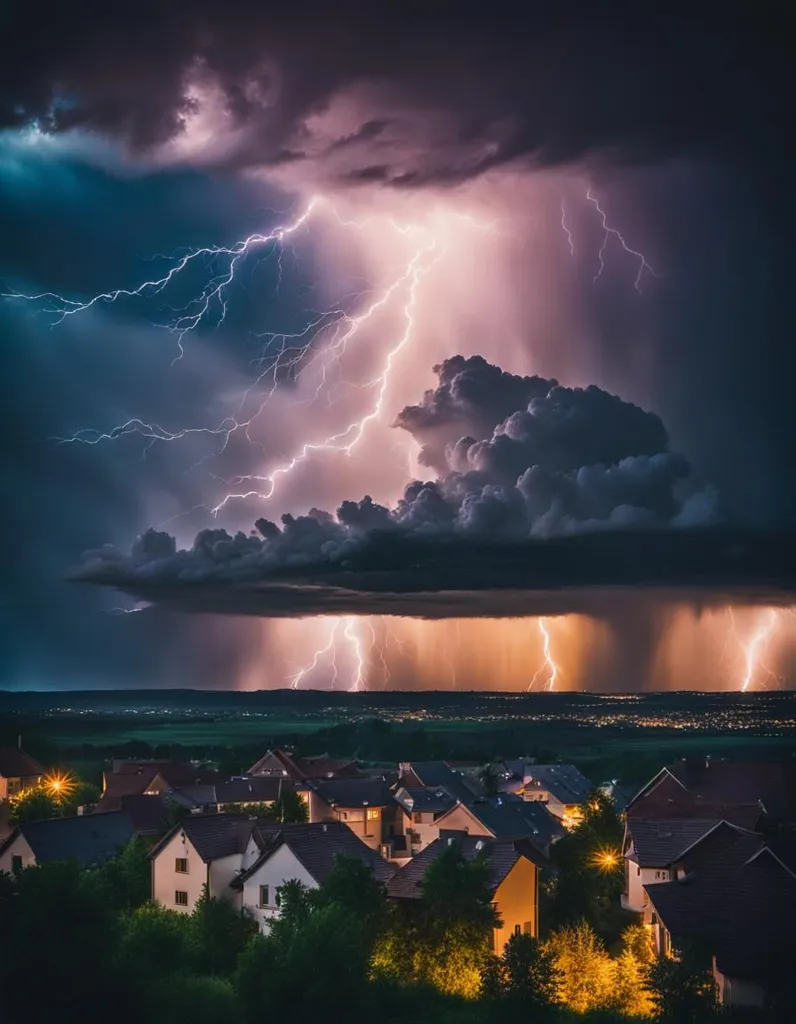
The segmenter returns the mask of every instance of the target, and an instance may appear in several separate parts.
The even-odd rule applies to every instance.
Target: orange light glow
[[[68,773],[60,773],[54,772],[42,778],[42,785],[48,795],[59,801],[66,800],[74,791],[76,787],[76,783],[73,777]]]
[[[605,873],[608,873],[618,868],[621,862],[621,857],[617,850],[606,848],[601,848],[594,853],[591,859],[591,864],[599,870]]]

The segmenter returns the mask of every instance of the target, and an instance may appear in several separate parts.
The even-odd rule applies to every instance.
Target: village
[[[796,912],[796,775],[788,762],[741,762],[688,759],[664,767],[638,792],[626,793],[620,784],[587,779],[573,764],[539,764],[521,757],[482,765],[440,761],[401,763],[388,769],[320,755],[300,757],[284,749],[269,750],[241,776],[227,777],[206,766],[166,760],[114,760],[105,771],[100,799],[67,816],[31,821],[13,811],[42,791],[56,798],[75,783],[68,775],[48,773],[20,747],[0,750],[0,797],[12,813],[0,843],[0,873],[18,880],[31,868],[71,861],[85,871],[100,870],[132,843],[145,851],[149,903],[175,915],[195,915],[207,899],[225,904],[262,936],[273,933],[291,893],[322,892],[342,866],[356,863],[397,913],[410,916],[428,894],[428,879],[441,875],[443,862],[451,872],[478,865],[493,918],[484,931],[493,963],[504,961],[525,941],[556,943],[555,935],[584,926],[606,935],[634,935],[636,960],[683,966],[698,947],[711,1000],[725,1011],[763,1011],[781,996],[783,942]],[[577,978],[566,979],[566,956],[561,955],[552,998],[583,1012],[600,1004],[578,992]],[[449,991],[472,997],[487,984],[482,970],[478,984],[462,969]],[[652,1016],[653,996],[637,998],[636,1016]],[[618,976],[604,984],[617,988]]]

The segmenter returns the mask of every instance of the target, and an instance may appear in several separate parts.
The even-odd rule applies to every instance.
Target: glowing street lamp
[[[67,799],[74,791],[76,785],[72,776],[68,773],[62,773],[54,772],[42,778],[42,783],[43,787],[49,796],[59,801]]]
[[[621,862],[620,854],[617,850],[609,848],[600,848],[591,856],[591,864],[599,870],[605,873],[611,872],[617,869]]]

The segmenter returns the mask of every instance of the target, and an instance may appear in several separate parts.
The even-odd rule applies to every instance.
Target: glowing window
[[[380,808],[367,808],[367,820],[380,820]]]
[[[188,858],[175,858],[175,873],[188,873]]]
[[[180,906],[188,906],[188,893],[185,891],[176,890],[175,893],[175,905]]]

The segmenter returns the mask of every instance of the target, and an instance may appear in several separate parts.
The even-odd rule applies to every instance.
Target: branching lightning
[[[591,186],[589,186],[586,195],[586,200],[593,204],[601,218],[604,234],[603,241],[598,253],[599,267],[593,279],[595,283],[601,276],[605,267],[604,260],[605,251],[611,237],[615,237],[625,252],[635,257],[638,262],[638,271],[635,279],[634,286],[637,292],[641,293],[641,279],[645,270],[654,277],[658,276],[643,254],[631,248],[617,229],[609,225],[607,221],[607,214],[600,205],[599,201],[592,193]],[[564,226],[563,219],[563,203],[562,206],[562,226]]]
[[[325,644],[317,648],[310,660],[290,677],[290,688],[298,689],[301,683],[313,674],[328,654],[333,673],[329,688],[334,689],[339,675],[337,660],[338,644],[344,641],[349,651],[352,668],[349,690],[355,693],[363,688],[366,682],[367,666],[361,637],[358,632],[359,624],[368,620],[361,620],[354,616],[330,619],[330,626]],[[371,628],[374,643],[376,632]]]
[[[536,620],[538,628],[542,636],[544,661],[533,677],[527,689],[532,690],[539,676],[547,669],[548,677],[545,687],[547,691],[553,691],[559,675],[559,668],[551,653],[551,639],[548,624],[545,617],[541,617]]]
[[[743,674],[740,687],[741,692],[746,692],[754,681],[759,678],[761,671],[769,678],[779,682],[778,676],[762,660],[771,638],[780,625],[780,618],[778,610],[774,608],[768,608],[763,611],[751,635],[743,640],[738,634],[732,607],[728,609],[731,633],[741,647],[743,660]]]

